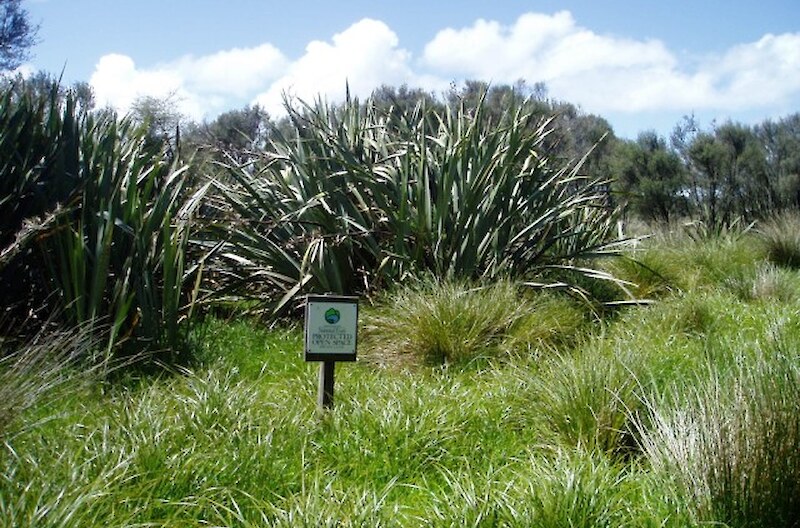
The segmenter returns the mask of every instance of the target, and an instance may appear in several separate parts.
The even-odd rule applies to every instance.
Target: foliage
[[[768,217],[781,211],[797,209],[800,186],[800,158],[795,154],[800,143],[800,115],[794,114],[777,121],[767,120],[753,127],[729,121],[703,129],[693,117],[687,117],[675,127],[670,144],[652,132],[641,133],[635,141],[616,141],[611,155],[612,173],[623,200],[629,202],[629,212],[646,221],[668,222],[681,218],[690,218],[703,223],[713,230],[724,229],[742,221],[749,222]]]
[[[81,370],[80,361],[91,353],[92,348],[99,346],[97,336],[84,327],[78,327],[70,331],[61,331],[50,325],[45,325],[33,338],[21,345],[12,340],[0,340],[0,440],[19,434],[32,427],[31,423],[20,423],[22,418],[32,411],[44,409],[55,400],[69,395],[86,381],[92,379],[93,368]],[[47,415],[37,418],[46,421]]]
[[[657,411],[654,430],[647,435],[646,446],[649,457],[658,468],[668,469],[684,489],[701,519],[724,522],[731,526],[793,526],[800,522],[800,509],[798,484],[800,477],[800,407],[800,379],[795,359],[779,349],[753,361],[742,358],[741,365],[732,375],[713,373],[710,381],[687,395],[687,401],[673,408]]]
[[[483,526],[577,525],[582,526],[656,525],[667,519],[685,520],[672,504],[663,501],[670,488],[647,479],[641,470],[617,464],[600,453],[536,446],[545,436],[531,424],[515,431],[512,420],[529,401],[511,398],[516,378],[500,371],[487,373],[489,378],[443,372],[429,375],[382,374],[355,366],[340,371],[336,409],[322,420],[314,420],[314,371],[308,368],[274,373],[267,365],[262,379],[241,379],[231,367],[213,363],[210,368],[168,379],[150,380],[134,388],[117,388],[102,396],[79,394],[59,402],[63,417],[16,439],[13,450],[3,451],[0,490],[0,520],[14,526],[78,526],[88,524],[200,524],[256,526],[438,526],[470,522]],[[293,356],[300,363],[300,348],[294,347]]]
[[[800,214],[793,212],[783,214],[766,220],[758,226],[757,231],[759,237],[764,245],[768,260],[774,264],[794,269],[800,268]]]
[[[687,205],[681,194],[686,185],[684,168],[679,157],[673,152],[669,151],[665,140],[659,137],[653,132],[646,132],[639,135],[636,142],[623,142],[615,149],[613,170],[619,190],[629,202],[631,211],[646,221],[657,221],[669,223],[670,219],[687,213]]]
[[[605,181],[581,174],[581,163],[554,168],[538,153],[549,127],[522,108],[510,108],[495,125],[482,118],[483,105],[448,107],[441,114],[420,106],[398,118],[380,113],[374,105],[349,101],[338,109],[319,102],[298,110],[288,106],[295,131],[290,138],[278,134],[258,160],[242,165],[226,164],[231,183],[215,183],[226,202],[218,208],[217,236],[227,242],[224,253],[239,282],[259,280],[264,298],[278,309],[299,292],[364,293],[413,273],[430,272],[442,279],[493,279],[503,277],[530,278],[547,269],[583,271],[574,265],[577,261],[613,253],[607,245],[613,221],[604,190]]]
[[[28,12],[21,5],[21,0],[0,0],[0,71],[7,71],[15,69],[23,62],[29,58],[29,50],[36,42],[36,35],[38,31],[38,26],[30,24]]]
[[[130,117],[135,124],[145,129],[149,149],[160,150],[166,146],[168,155],[172,158],[176,157],[181,144],[181,123],[186,119],[177,107],[178,95],[174,93],[162,98],[151,96],[140,96],[133,101],[130,111]]]
[[[179,321],[186,313],[187,289],[199,268],[186,261],[189,227],[205,190],[204,186],[193,193],[185,188],[188,169],[148,144],[144,130],[109,113],[94,114],[80,111],[71,92],[62,97],[56,84],[49,93],[42,94],[30,89],[8,89],[3,95],[0,128],[0,148],[5,150],[0,200],[3,204],[1,280],[16,295],[3,299],[9,317],[22,321],[28,311],[43,306],[58,306],[65,322],[74,325],[110,325],[108,352],[123,340],[131,337],[144,347],[178,346],[182,339]]]
[[[580,335],[552,353],[520,354],[472,368],[382,369],[365,360],[337,368],[336,406],[322,415],[316,413],[317,368],[303,362],[300,329],[267,330],[250,320],[210,320],[195,330],[204,347],[192,369],[173,376],[128,379],[98,392],[80,388],[18,414],[14,433],[0,447],[0,524],[16,526],[152,525],[277,526],[708,526],[793,526],[797,521],[799,378],[797,363],[800,328],[797,296],[766,302],[733,292],[729,279],[735,270],[767,274],[770,268],[756,238],[747,235],[691,238],[684,234],[649,238],[646,250],[673,268],[695,278],[696,289],[663,291],[659,302],[646,307],[630,306],[597,324],[580,326]],[[540,311],[570,312],[564,304],[546,295],[523,295],[501,281],[479,290],[434,283],[417,289],[429,302],[433,291],[450,289],[457,303],[485,295],[483,307],[499,328],[509,312],[523,311],[514,324],[516,330]],[[410,287],[386,295],[374,312],[386,316],[392,300],[415,291]],[[800,281],[797,270],[781,269],[787,280]],[[425,314],[429,304],[421,303],[405,310]],[[479,320],[476,308],[464,308]]]
[[[389,295],[383,305],[365,315],[364,334],[370,360],[383,364],[420,362],[430,364],[464,364],[477,359],[495,356],[506,346],[510,333],[533,307],[522,299],[513,284],[501,282],[485,287],[430,280],[421,282],[415,287],[404,287]]]
[[[258,148],[264,148],[269,130],[270,119],[268,113],[257,105],[245,107],[241,109],[228,111],[221,114],[210,123],[204,123],[188,130],[188,134],[184,134],[184,139],[191,143],[212,147],[233,155],[244,154],[240,159],[245,160],[248,152]]]
[[[715,289],[721,284],[738,277],[754,277],[765,254],[759,244],[755,243],[750,227],[734,226],[724,229],[712,230],[703,222],[660,225],[650,235],[639,240],[625,251],[622,258],[608,264],[610,272],[620,279],[635,284],[631,289],[640,298],[658,297],[670,292],[694,292]]]
[[[36,253],[36,243],[52,230],[61,217],[74,205],[73,192],[79,186],[80,176],[73,165],[71,172],[65,169],[68,163],[76,164],[75,152],[78,148],[76,110],[73,97],[67,95],[63,101],[59,88],[52,83],[46,90],[43,86],[16,83],[5,87],[0,100],[0,188],[0,246],[2,253],[0,260],[0,286],[4,293],[3,307],[7,318],[21,322],[45,304],[50,292],[43,263]]]
[[[107,316],[112,322],[109,349],[122,337],[132,337],[157,346],[178,346],[181,341],[179,322],[186,300],[184,288],[192,271],[185,260],[189,236],[189,227],[205,188],[201,189],[184,202],[182,198],[186,169],[147,154],[145,140],[129,129],[126,122],[119,124],[112,122],[86,124],[94,133],[83,141],[81,156],[83,176],[78,214],[60,224],[56,233],[49,237],[45,246],[45,258],[60,292],[65,312],[74,323],[100,320]]]
[[[798,146],[800,139],[800,113],[795,113],[776,121],[768,120],[754,127],[754,133],[761,147],[764,158],[765,178],[775,199],[774,208],[779,210],[784,209],[796,209],[800,207],[800,150]]]

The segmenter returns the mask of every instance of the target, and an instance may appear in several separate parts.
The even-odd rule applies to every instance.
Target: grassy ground
[[[464,285],[422,283],[393,293],[364,311],[360,362],[336,367],[336,408],[323,417],[316,413],[317,365],[303,363],[300,330],[266,330],[251,322],[211,320],[200,330],[198,360],[191,369],[169,375],[126,378],[109,385],[80,383],[25,410],[6,427],[0,458],[0,526],[540,526],[544,527],[693,526],[797,526],[800,512],[800,274],[785,263],[770,263],[768,251],[754,234],[701,241],[667,236],[646,242],[631,257],[644,264],[613,263],[615,272],[640,284],[639,293],[658,299],[652,306],[624,308],[600,318],[576,302],[556,296],[519,291],[502,283],[478,290]]]

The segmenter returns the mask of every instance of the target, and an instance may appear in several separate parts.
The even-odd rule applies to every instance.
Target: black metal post
[[[334,401],[334,381],[335,361],[325,361],[320,363],[319,380],[318,405],[320,411],[332,408]]]

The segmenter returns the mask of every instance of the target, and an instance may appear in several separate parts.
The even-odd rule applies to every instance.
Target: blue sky
[[[683,115],[694,113],[703,124],[729,119],[751,123],[800,111],[800,4],[797,0],[652,2],[627,0],[541,1],[465,0],[457,2],[364,0],[275,2],[251,0],[28,0],[25,5],[34,21],[42,24],[29,71],[62,72],[65,81],[90,81],[100,104],[111,104],[124,112],[138,95],[170,97],[185,114],[195,120],[210,119],[225,110],[258,103],[278,115],[283,92],[307,99],[322,91],[331,101],[342,97],[346,80],[353,91],[362,96],[381,84],[418,86],[437,93],[464,79],[480,79],[499,84],[524,79],[530,84],[544,80],[552,97],[572,102],[609,120],[619,136],[630,137],[649,128],[666,135]]]

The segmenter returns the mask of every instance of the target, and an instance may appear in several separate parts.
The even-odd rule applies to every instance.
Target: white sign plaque
[[[305,322],[305,361],[356,361],[358,307],[358,297],[309,295],[306,299]]]

